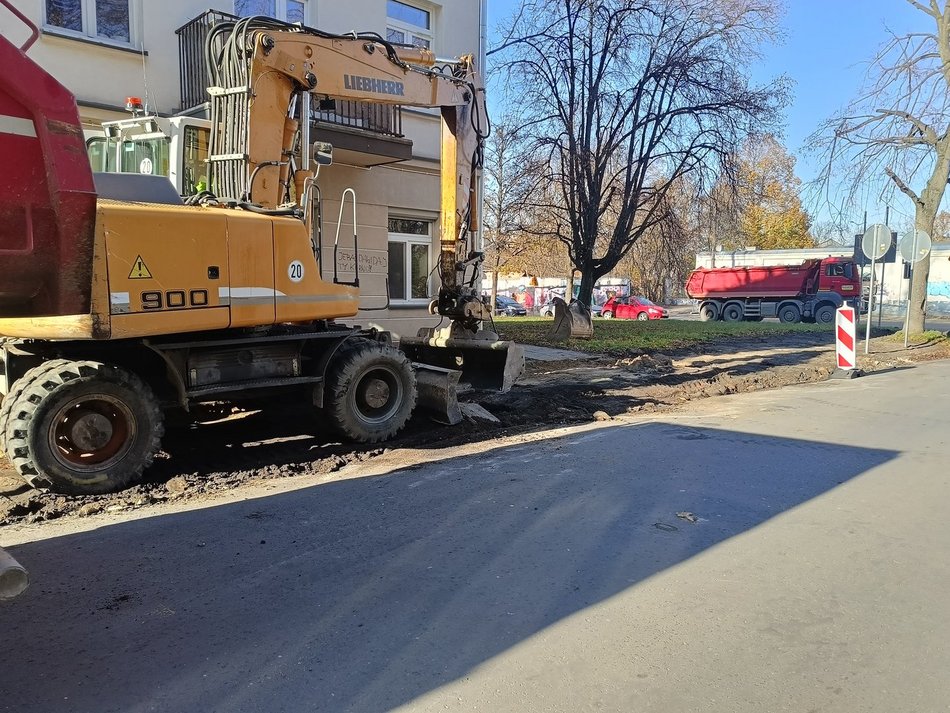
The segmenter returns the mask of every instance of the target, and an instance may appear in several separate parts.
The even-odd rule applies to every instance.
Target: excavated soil
[[[250,483],[302,475],[330,476],[348,464],[365,462],[395,448],[406,454],[405,465],[412,465],[412,449],[446,448],[503,435],[537,432],[560,426],[612,418],[634,412],[653,412],[680,407],[694,399],[824,380],[835,366],[830,333],[799,333],[775,338],[734,341],[666,354],[646,353],[620,359],[603,357],[555,362],[530,361],[524,374],[510,394],[465,393],[460,400],[483,407],[497,422],[469,415],[462,426],[446,427],[417,416],[398,437],[384,446],[357,447],[323,438],[309,413],[286,408],[254,412],[226,410],[197,425],[167,431],[163,449],[143,484],[120,493],[100,496],[64,496],[29,490],[5,460],[0,462],[0,524],[40,521],[143,508],[166,501],[197,500]],[[903,344],[884,337],[873,340],[871,356],[858,358],[864,371],[881,371],[914,362],[950,356],[950,342],[938,341],[903,350]]]

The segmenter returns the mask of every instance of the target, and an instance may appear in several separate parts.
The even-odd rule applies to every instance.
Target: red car
[[[668,318],[668,311],[642,296],[631,296],[629,297],[615,297],[608,300],[602,307],[601,315],[605,318],[633,319],[642,320]]]

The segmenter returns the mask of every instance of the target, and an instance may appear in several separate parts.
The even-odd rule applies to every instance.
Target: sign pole
[[[875,267],[876,261],[874,257],[875,253],[872,253],[871,270],[871,275],[869,295],[869,300],[864,353],[869,355],[869,343],[871,328],[871,323],[873,319],[873,312],[875,285]]]

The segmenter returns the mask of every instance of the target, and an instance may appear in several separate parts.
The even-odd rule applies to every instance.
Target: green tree
[[[810,231],[811,219],[803,207],[799,196],[801,181],[795,174],[795,159],[773,135],[751,137],[745,143],[737,159],[738,175],[737,200],[739,209],[737,237],[742,244],[735,247],[753,247],[764,249],[808,248],[817,245]]]

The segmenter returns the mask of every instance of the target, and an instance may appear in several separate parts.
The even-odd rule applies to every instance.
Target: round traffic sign
[[[875,260],[879,259],[885,255],[891,243],[891,232],[887,225],[881,224],[874,224],[867,229],[862,238],[862,249],[865,255],[868,259]]]
[[[917,230],[913,231],[909,231],[903,235],[898,247],[902,257],[906,262],[913,263],[921,260],[927,256],[931,250],[932,242],[930,235],[926,232],[922,230]]]

